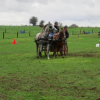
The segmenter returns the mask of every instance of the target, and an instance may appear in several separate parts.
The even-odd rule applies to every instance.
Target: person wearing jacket
[[[69,38],[69,34],[67,25],[66,24],[64,28],[66,36],[65,45],[65,50],[64,54],[67,55],[68,53],[68,47],[67,42],[67,38]]]
[[[59,33],[59,29],[58,22],[56,22],[55,21],[54,26],[58,31]]]
[[[56,34],[57,33],[59,32],[58,22],[56,22],[55,21],[54,26],[57,30]],[[55,34],[56,33],[50,32],[49,36],[49,40],[52,39],[53,39],[53,38]],[[50,25],[50,22],[49,23]]]
[[[67,24],[64,28],[66,36],[66,40],[69,36],[69,33],[67,27],[68,29]]]

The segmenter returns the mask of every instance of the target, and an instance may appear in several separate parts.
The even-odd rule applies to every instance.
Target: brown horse
[[[68,55],[68,47],[66,42],[64,45],[64,54],[65,56]],[[62,48],[58,48],[57,52],[57,56],[58,58],[58,53],[60,50],[60,54],[62,57],[62,50],[63,52]]]
[[[55,41],[54,50],[53,58],[55,58],[56,52],[60,51],[60,52],[62,56],[62,58],[64,58],[65,50],[65,40],[66,38],[65,31],[62,27],[61,30],[61,31],[58,36],[58,38],[59,36],[58,41]]]

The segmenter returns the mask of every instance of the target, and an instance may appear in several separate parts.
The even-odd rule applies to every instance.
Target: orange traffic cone
[[[14,42],[13,40],[12,44],[16,44],[16,39],[14,39]]]

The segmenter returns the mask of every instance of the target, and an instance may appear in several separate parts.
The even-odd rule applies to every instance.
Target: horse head
[[[57,31],[57,29],[50,23],[48,24],[46,24],[43,28],[44,31],[41,31],[42,34],[43,32],[42,38],[44,35],[44,38],[48,38],[48,35],[51,33],[56,33]]]
[[[43,38],[48,39],[48,35],[51,33],[56,33],[57,31],[57,29],[50,23],[49,23],[45,25],[44,26],[41,31],[39,35],[38,33],[36,36],[36,40],[40,40],[38,39]]]
[[[56,33],[57,31],[57,30],[54,26],[54,24],[53,26],[50,22],[48,25],[49,25],[49,32],[52,33]]]
[[[64,28],[61,28],[61,30],[59,34],[59,38],[62,40],[65,40],[66,38],[65,32]]]

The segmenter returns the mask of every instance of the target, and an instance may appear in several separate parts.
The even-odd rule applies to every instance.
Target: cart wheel
[[[66,55],[68,55],[68,47],[67,45]]]
[[[68,55],[68,47],[66,43],[65,46],[66,47],[64,53],[66,55]]]

